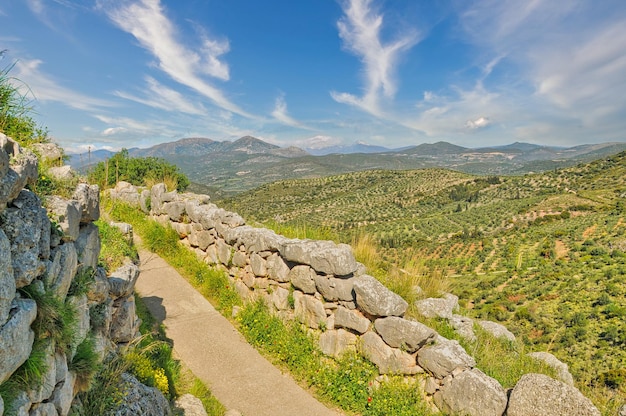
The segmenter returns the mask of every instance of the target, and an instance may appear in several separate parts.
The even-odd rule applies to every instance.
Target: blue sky
[[[39,122],[49,127],[52,137],[67,149],[143,147],[187,137],[206,137],[216,140],[232,140],[248,134],[279,145],[308,147],[361,142],[392,147],[447,141],[472,148],[521,141],[542,144],[563,145],[626,140],[626,3],[622,0],[440,0],[3,0],[0,4],[0,50],[7,49],[0,66],[15,65],[10,73],[29,87]]]

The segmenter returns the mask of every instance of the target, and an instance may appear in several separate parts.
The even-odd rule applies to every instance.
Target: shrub
[[[88,390],[95,375],[100,368],[100,358],[95,349],[95,340],[92,333],[90,334],[77,346],[75,354],[68,366],[69,370],[74,371],[76,375],[76,391],[86,391]]]

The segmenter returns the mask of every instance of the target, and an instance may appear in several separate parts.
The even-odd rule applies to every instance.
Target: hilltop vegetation
[[[568,364],[583,390],[592,389],[606,401],[615,396],[626,398],[626,204],[626,151],[611,157],[565,169],[514,177],[482,177],[440,169],[408,171],[368,171],[323,178],[285,181],[269,184],[218,204],[271,227],[315,228],[344,242],[356,242],[365,235],[376,242],[380,259],[391,269],[393,264],[411,264],[422,273],[446,278],[451,291],[459,296],[466,315],[504,322],[531,350],[549,351]]]

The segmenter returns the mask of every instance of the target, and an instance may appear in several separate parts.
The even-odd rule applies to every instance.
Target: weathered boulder
[[[408,303],[398,295],[392,292],[373,277],[368,275],[362,275],[352,279],[356,296],[356,302],[359,309],[368,314],[375,317],[394,316],[402,316],[406,311],[408,307]]]
[[[90,329],[90,318],[88,300],[86,294],[80,294],[82,295],[67,297],[69,298],[65,301],[75,307],[77,319],[75,330],[76,330],[74,342],[77,345],[84,341]]]
[[[38,159],[30,150],[21,148],[18,143],[2,134],[0,137],[0,148],[4,151],[0,151],[2,155],[0,162],[0,211],[5,207],[7,203],[15,199],[27,184],[34,184],[38,176]]]
[[[7,321],[11,307],[12,300],[14,299],[16,292],[16,283],[13,274],[13,270],[11,258],[10,242],[3,231],[0,228],[0,328]]]
[[[221,239],[217,239],[216,242],[217,257],[220,263],[227,266],[230,264],[232,253],[232,248],[225,241]]]
[[[507,396],[505,391],[499,383],[494,379],[486,375],[481,371],[477,369],[464,371],[454,377],[447,383],[443,385],[439,391],[434,394],[434,401],[438,408],[447,414],[473,416],[502,416],[507,406]]]
[[[45,266],[42,259],[50,255],[50,223],[45,209],[41,207],[41,202],[35,194],[24,189],[13,202],[11,206],[0,213],[0,226],[11,243],[11,257],[13,270],[17,289],[26,286],[43,273]]]
[[[52,250],[51,261],[47,263],[46,271],[44,275],[44,281],[49,288],[61,299],[65,299],[72,282],[76,274],[78,265],[78,255],[74,244],[70,243],[59,245],[59,246]]]
[[[289,274],[290,270],[289,267],[281,257],[277,253],[273,253],[266,261],[266,265],[268,273],[268,277],[273,280],[280,282],[288,282]]]
[[[52,177],[58,180],[70,180],[75,177],[75,173],[70,165],[63,165],[65,166],[51,167],[48,170],[48,174]]]
[[[451,294],[445,294],[443,298],[430,298],[419,300],[414,303],[419,313],[427,318],[443,318],[448,319],[452,318],[454,311],[458,309],[458,297]]]
[[[80,225],[81,211],[80,202],[73,200],[69,200],[56,196],[50,196],[47,201],[48,208],[50,211],[52,217],[61,228],[61,232],[63,233],[62,239],[65,241],[76,241]]]
[[[174,404],[175,404],[176,409],[180,410],[184,416],[207,416],[207,412],[204,408],[202,401],[198,398],[190,394],[184,394],[176,399]]]
[[[415,356],[396,348],[392,348],[385,343],[380,336],[370,331],[361,336],[361,344],[360,346],[362,354],[377,366],[380,374],[416,374],[424,371],[416,364]]]
[[[319,300],[312,296],[303,294],[298,291],[294,291],[294,311],[296,319],[313,329],[317,329],[321,326],[325,326],[327,318],[323,303]]]
[[[243,225],[233,228],[227,228],[223,230],[223,237],[229,244],[236,245],[244,245],[249,253],[256,253],[266,251],[270,251],[277,252],[286,238],[277,234],[273,231],[268,229],[250,227],[252,226]]]
[[[92,222],[98,220],[100,216],[100,210],[99,206],[100,200],[100,190],[98,185],[91,185],[83,183],[80,183],[77,187],[72,197],[73,199],[79,201],[81,216],[80,222],[85,223]]]
[[[357,263],[353,256],[351,247],[345,244],[336,244],[331,241],[324,241],[302,240],[292,239],[284,242],[280,249],[281,255],[288,261],[295,263],[311,265],[310,266],[319,273],[330,275],[343,276],[354,273],[357,269]]]
[[[106,275],[106,271],[103,267],[99,267],[93,272],[94,282],[89,287],[87,294],[89,301],[93,303],[101,303],[108,297],[109,293],[109,280]]]
[[[182,201],[174,201],[170,202],[164,202],[161,208],[161,211],[168,216],[171,221],[177,222],[181,222],[185,213],[185,208],[186,204]]]
[[[63,156],[64,155],[63,150],[60,146],[55,143],[50,142],[46,143],[34,143],[29,146],[40,156],[43,161],[54,162],[62,162]]]
[[[268,272],[267,271],[266,263],[265,259],[256,253],[252,253],[250,257],[250,263],[253,274],[258,277],[266,277]]]
[[[290,308],[289,301],[289,290],[278,286],[274,288],[271,294],[271,298],[272,302],[276,309],[281,311],[283,310],[287,310]]]
[[[349,329],[362,334],[368,331],[371,322],[366,318],[359,312],[355,310],[350,310],[340,306],[335,310],[335,319],[334,323],[335,327],[341,327]]]
[[[588,398],[584,397],[578,389],[544,375],[531,373],[522,376],[510,394],[507,412],[507,416],[558,416],[562,415],[575,416],[597,416],[601,414]]]
[[[460,336],[469,341],[476,341],[477,338],[474,332],[473,326],[474,322],[471,318],[460,315],[455,314],[447,320],[454,329]]]
[[[465,370],[473,368],[476,364],[475,360],[469,356],[462,346],[455,340],[449,340],[442,337],[438,337],[435,344],[423,347],[419,350],[417,360],[420,366],[437,378],[442,379],[456,370]]]
[[[138,319],[136,317],[136,305],[134,295],[127,298],[121,298],[115,301],[113,307],[112,320],[110,328],[110,337],[115,343],[131,342],[137,333],[139,325]]]
[[[240,267],[241,268],[246,266],[247,262],[247,258],[246,253],[240,251],[236,251],[233,255],[232,261],[232,265],[236,267]]]
[[[561,381],[571,386],[575,385],[573,377],[569,371],[568,365],[557,359],[553,354],[546,352],[532,352],[527,355],[533,358],[542,361],[557,371],[557,378]]]
[[[290,270],[287,278],[295,288],[300,290],[306,294],[314,294],[316,290],[316,284],[314,280],[316,274],[314,270],[308,266],[304,265],[299,265],[294,267]]]
[[[395,348],[401,348],[410,353],[417,351],[429,342],[434,341],[436,333],[434,330],[419,322],[412,321],[397,317],[378,318],[374,323],[376,330],[387,344]]]
[[[163,395],[157,388],[145,386],[141,383],[133,376],[127,373],[122,374],[124,396],[119,407],[113,413],[114,416],[170,416],[171,412],[168,400]]]
[[[123,181],[119,181],[114,188],[108,191],[110,196],[114,199],[118,199],[130,205],[135,206],[139,206],[139,195],[137,187],[127,182]]]
[[[503,338],[509,341],[514,342],[516,338],[514,334],[509,331],[504,325],[490,321],[482,320],[478,321],[478,325],[484,329],[487,332],[496,338]]]
[[[209,231],[205,230],[198,231],[192,231],[189,237],[191,245],[199,248],[202,250],[206,250],[208,246],[215,242],[215,237]]]
[[[30,326],[36,317],[37,311],[37,306],[34,300],[27,299],[14,299],[11,316],[4,326],[0,327],[0,355],[0,384],[7,380],[11,374],[25,362],[30,355],[35,336]]]
[[[79,263],[86,267],[90,267],[95,270],[98,264],[98,258],[101,246],[98,227],[93,224],[88,224],[81,227],[79,234],[79,238],[76,240],[75,245],[77,250]]]
[[[109,285],[109,292],[112,297],[116,299],[117,298],[130,296],[133,293],[136,282],[140,274],[140,270],[138,266],[131,262],[128,262],[110,274],[108,281]]]
[[[354,279],[341,279],[319,275],[314,275],[314,281],[317,289],[327,301],[353,301],[354,299],[353,291]]]
[[[320,334],[318,343],[321,351],[325,354],[337,358],[349,351],[356,352],[357,336],[343,329],[338,329],[336,330],[328,330]]]

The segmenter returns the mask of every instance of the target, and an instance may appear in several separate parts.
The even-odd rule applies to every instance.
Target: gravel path
[[[174,351],[193,373],[209,387],[216,398],[229,409],[236,409],[246,416],[338,416],[342,414],[326,407],[304,390],[287,374],[282,373],[250,346],[229,321],[225,318],[174,269],[156,254],[140,249],[141,273],[135,288],[153,315],[165,324],[166,334],[173,342]]]

